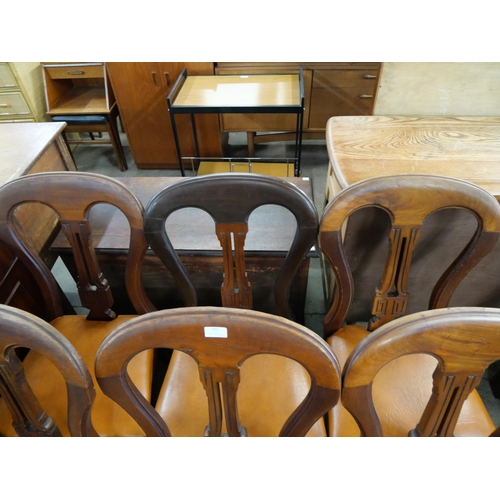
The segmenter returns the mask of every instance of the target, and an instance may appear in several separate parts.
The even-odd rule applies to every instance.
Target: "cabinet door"
[[[177,156],[170,118],[166,101],[167,96],[184,66],[188,68],[188,74],[194,74],[198,71],[202,74],[213,72],[213,63],[116,63],[106,64],[124,128],[131,148],[134,161],[139,168],[178,168]],[[197,121],[198,136],[200,143],[200,155],[222,156],[217,115],[206,115],[212,118]],[[176,122],[182,143],[182,152],[183,156],[194,155],[192,132],[188,115]],[[207,127],[207,120],[209,124],[207,132],[200,130],[201,126]]]

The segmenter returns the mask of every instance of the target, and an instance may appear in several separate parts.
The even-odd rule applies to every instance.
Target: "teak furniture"
[[[119,403],[137,420],[148,436],[304,436],[311,429],[311,435],[320,434],[324,426],[321,416],[338,401],[340,389],[340,374],[335,357],[322,339],[304,327],[280,317],[255,311],[231,308],[197,307],[162,311],[142,316],[119,327],[102,345],[96,361],[96,374],[99,383],[105,393]],[[157,347],[173,348],[178,356],[186,359],[187,372],[178,375],[189,375],[194,385],[178,388],[175,377],[167,376],[155,410],[138,396],[125,373],[128,361],[136,352]],[[267,370],[270,360],[278,363],[280,369],[271,371]]]
[[[304,107],[303,130],[305,139],[323,139],[327,121],[331,116],[371,115],[376,95],[381,67],[381,63],[297,62],[218,62],[214,72],[219,75],[241,75],[284,74],[299,73],[299,67],[303,67],[304,89]],[[294,139],[295,121],[292,115],[253,114],[220,114],[221,132],[247,132],[250,157],[255,155],[255,144],[265,142],[279,140],[290,140]]]
[[[500,177],[498,171],[500,156],[500,117],[421,117],[353,116],[349,117],[332,117],[328,122],[326,140],[330,162],[326,193],[326,203],[343,189],[359,181],[380,176],[399,174],[434,174],[458,178],[479,185],[500,200]],[[425,223],[421,237],[414,254],[410,279],[412,292],[407,313],[426,309],[431,286],[425,276],[442,274],[474,232],[477,222],[471,215],[452,210],[434,213]],[[366,313],[371,307],[371,291],[377,286],[387,246],[382,235],[387,229],[387,220],[377,210],[368,210],[350,216],[346,232],[346,252],[352,263],[370,259],[372,266],[354,266],[354,285],[361,292],[347,317],[348,321],[369,321]],[[459,286],[451,299],[450,306],[469,306],[500,307],[497,278],[500,274],[500,246],[497,246]],[[327,271],[326,279],[331,301],[331,276]]]
[[[246,63],[178,62],[107,62],[106,66],[134,161],[139,168],[179,168],[179,164],[166,99],[182,70],[186,68],[189,75],[221,75],[298,74],[300,65],[304,71],[304,118],[303,129],[306,137],[323,139],[327,119],[332,116],[370,114],[375,100],[381,63]],[[215,114],[198,115],[196,121],[196,130],[200,148],[200,156],[207,158],[224,156],[223,146],[228,132],[249,132],[250,157],[256,156],[252,143],[281,139],[291,140],[295,138],[296,121],[294,115],[258,114],[223,114],[219,116]],[[196,156],[189,118],[179,116],[177,124],[183,155]],[[277,137],[268,133],[289,131]],[[256,132],[262,133],[254,138]]]
[[[167,96],[183,68],[187,68],[190,75],[213,75],[213,63],[190,62],[109,62],[106,65],[112,87],[120,112],[120,118],[124,127],[135,164],[141,169],[179,168],[178,158],[166,101]],[[223,156],[221,137],[219,132],[218,117],[214,115],[204,115],[198,117],[196,126],[201,155],[217,157]],[[184,154],[195,155],[190,120],[179,120],[178,126]]]
[[[294,217],[284,208],[264,206],[256,210],[249,221],[250,229],[245,242],[248,280],[252,283],[254,309],[277,314],[274,296],[274,285],[295,234],[296,224]],[[224,268],[220,243],[215,234],[213,220],[209,215],[195,208],[187,208],[172,214],[167,222],[167,228],[172,243],[195,286],[199,305],[221,305],[221,285]],[[109,206],[99,205],[93,208],[91,213],[94,243],[99,263],[113,291],[116,313],[128,314],[135,311],[126,294],[123,276],[123,268],[127,259],[129,242],[126,224],[118,211]],[[160,260],[153,252],[148,250],[144,258],[142,276],[147,295],[158,309],[181,307],[185,305],[175,282]],[[119,180],[134,193],[145,207],[163,187],[193,179],[177,177],[124,177]],[[303,322],[306,289],[310,258],[317,258],[317,252],[312,248],[299,267],[290,291],[290,306],[295,313],[297,321]],[[77,272],[68,243],[60,234],[55,240],[51,248],[54,255],[59,255],[76,280]],[[311,180],[291,177],[286,180],[298,187],[312,199]]]
[[[0,239],[26,267],[39,292],[38,300],[42,318],[48,321],[74,346],[92,373],[97,349],[104,338],[117,326],[131,317],[126,315],[116,316],[113,310],[114,304],[113,295],[105,276],[100,270],[92,243],[92,223],[88,220],[93,204],[110,204],[123,215],[128,228],[127,262],[122,271],[127,290],[136,312],[140,314],[155,310],[144,294],[140,275],[142,259],[147,247],[143,231],[143,207],[134,195],[115,179],[102,175],[79,172],[45,172],[18,178],[0,187]],[[41,205],[52,208],[60,222],[60,226],[72,249],[78,276],[77,283],[81,301],[89,311],[88,315],[65,314],[62,295],[55,278],[36,250],[26,242],[13,223],[11,215],[16,206],[22,203],[34,204],[38,212]],[[54,365],[39,353],[30,350],[23,362],[24,371],[41,406],[59,425],[62,435],[68,434],[65,412],[63,380],[58,375]],[[141,432],[136,423],[111,401],[98,391],[93,412],[93,423],[99,435],[136,435]],[[145,398],[150,399],[153,368],[153,352],[145,351],[133,360],[129,374]],[[42,412],[38,415],[25,415],[33,429],[43,434],[51,419]],[[0,407],[0,433],[10,435],[13,431],[6,411]]]
[[[479,383],[488,365],[500,358],[500,313],[497,309],[463,307],[417,313],[384,325],[357,346],[348,360],[343,375],[342,402],[355,418],[364,436],[394,435],[394,427],[404,428],[402,434],[414,437],[479,436],[487,436],[495,432],[495,427],[484,405],[478,401],[473,405],[467,400]],[[385,397],[376,398],[376,377],[391,362],[401,362],[406,356],[432,357],[436,367],[433,375],[428,374],[428,382],[432,382],[432,392],[422,414],[415,411],[415,400],[419,396],[414,392],[415,378],[424,374],[407,372],[406,377],[393,378],[391,388],[386,388]],[[466,404],[471,407],[468,418],[462,426],[459,417]],[[397,392],[406,394],[396,409],[393,400]]]
[[[384,325],[407,314],[410,307],[414,310],[413,292],[427,292],[426,302],[420,310],[446,308],[459,284],[468,276],[476,273],[475,266],[493,250],[500,236],[500,205],[492,195],[475,185],[461,180],[439,176],[403,174],[369,179],[356,183],[340,192],[327,206],[321,219],[318,243],[335,276],[335,285],[333,302],[324,319],[326,333],[330,335],[327,340],[343,367],[346,359],[359,342]],[[428,356],[405,356],[387,366],[375,391],[382,397],[387,397],[387,411],[397,414],[406,403],[410,408],[405,414],[418,415],[424,409],[420,406],[429,398],[430,387],[427,382],[433,369],[433,358]],[[475,220],[475,231],[451,259],[444,259],[445,267],[439,275],[428,267],[415,276],[413,272],[414,260],[433,253],[434,245],[424,245],[417,257],[418,244],[424,236],[425,221],[435,213],[443,213],[450,209],[470,215]],[[380,235],[386,250],[382,266],[364,255],[359,261],[347,261],[344,242],[350,239],[349,227],[344,233],[345,221],[357,212],[362,215],[367,210],[373,210],[383,215],[390,223]],[[372,298],[364,314],[367,318],[367,325],[345,320],[353,306],[359,309],[358,291],[367,288]],[[340,403],[329,415],[331,435],[347,430],[350,419]],[[372,287],[372,282],[360,283],[353,279],[354,269],[370,268],[377,278],[377,285]],[[474,406],[480,398],[475,392],[464,408],[463,422],[467,423]],[[394,390],[394,381],[404,379],[409,373],[411,378],[412,390]],[[401,429],[394,423],[390,435],[399,435]],[[353,425],[352,436],[360,432]],[[388,416],[389,423],[398,420]],[[448,248],[450,243],[446,241],[442,245]],[[412,403],[407,402],[410,393]],[[410,280],[412,275],[417,282]]]
[[[101,61],[91,63],[42,63],[47,107],[47,114],[55,121],[67,123],[66,132],[90,133],[92,141],[67,139],[68,144],[94,144],[99,143],[112,145],[120,171],[128,168],[117,126],[118,109],[112,89],[108,82],[106,67]],[[93,132],[108,132],[109,140],[94,141]]]
[[[186,158],[182,153],[176,122],[176,116],[180,114],[188,114],[192,116],[193,134],[196,150],[196,157],[200,157],[195,124],[195,114],[225,113],[290,114],[295,115],[295,154],[293,159],[295,166],[295,176],[300,175],[300,158],[302,139],[302,128],[304,105],[304,87],[302,71],[299,67],[299,74],[289,75],[284,74],[270,75],[234,75],[190,76],[185,68],[182,72],[168,96],[167,99],[181,172],[184,176],[184,162]]]
[[[10,181],[27,174],[50,171],[74,171],[76,168],[62,136],[65,125],[52,123],[12,123],[8,124],[0,124],[0,163],[2,167],[0,173],[0,186]],[[41,301],[33,290],[33,278],[22,263],[4,244],[0,244],[0,303],[11,305],[41,316]],[[21,228],[28,240],[44,259],[50,259],[46,251],[55,232],[57,220],[53,213],[45,207],[26,206],[17,208],[15,217],[17,227]]]

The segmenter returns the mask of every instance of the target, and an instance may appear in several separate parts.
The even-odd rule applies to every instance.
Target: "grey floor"
[[[118,168],[112,148],[104,145],[78,146],[73,152],[78,171],[95,172],[115,177],[130,176],[180,176],[180,172],[176,170],[168,170],[138,169],[133,160],[126,136],[122,132],[121,137],[129,167],[128,171],[122,172]],[[310,178],[312,183],[314,199],[320,217],[323,211],[328,163],[326,146],[324,141],[305,141],[302,150],[302,169],[301,176]],[[320,259],[312,259],[307,291],[305,317],[306,326],[322,336],[322,324],[325,311],[324,294]],[[256,145],[256,156],[266,158],[293,157],[293,144],[284,142]],[[492,418],[496,425],[500,425],[500,401],[494,397],[487,381],[489,374],[487,373],[478,389]],[[74,306],[78,308],[80,305],[74,282],[59,260],[56,264],[56,272],[61,285]],[[247,156],[246,134],[230,134],[228,155],[241,156]],[[186,175],[192,175],[189,171]]]

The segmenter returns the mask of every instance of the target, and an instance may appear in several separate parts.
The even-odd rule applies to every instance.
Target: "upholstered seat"
[[[65,139],[68,144],[111,144],[115,154],[118,165],[121,171],[126,171],[128,168],[127,160],[123,148],[118,130],[117,124],[118,108],[116,104],[112,107],[109,113],[98,115],[94,114],[54,115],[50,116],[53,122],[65,122],[67,125],[63,133]],[[81,139],[69,139],[67,133],[89,133],[92,140],[88,141]],[[103,139],[96,141],[93,134],[95,132],[101,133],[106,132],[109,136],[109,140]]]

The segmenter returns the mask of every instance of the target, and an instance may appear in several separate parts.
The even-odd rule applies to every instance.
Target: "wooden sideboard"
[[[215,73],[220,75],[239,74],[269,74],[298,73],[300,65],[303,69],[305,102],[303,130],[305,138],[315,138],[324,139],[327,120],[333,116],[370,115],[373,109],[379,78],[381,63],[309,63],[305,62],[283,63],[274,62],[262,63],[225,62],[216,64]],[[281,139],[289,140],[292,134],[283,134],[279,138],[271,132],[295,131],[295,118],[292,114],[286,116],[255,114],[235,115],[220,115],[221,132],[248,132],[250,156],[253,156],[253,144]]]
[[[179,168],[177,154],[166,99],[181,71],[186,67],[189,75],[208,75],[214,72],[214,63],[152,62],[107,62],[106,66],[120,113],[120,117],[128,139],[134,161],[138,168],[147,169]],[[201,156],[218,157],[223,155],[217,115],[212,114],[196,117],[196,124]],[[188,156],[196,155],[189,117],[185,116],[177,125],[182,142],[182,149]]]
[[[49,171],[68,171],[77,170],[61,134],[66,124],[54,123],[12,123],[8,124],[0,124],[0,186],[23,175]],[[11,305],[43,317],[43,311],[39,311],[40,300],[36,300],[38,291],[32,277],[9,248],[0,243],[0,303]],[[48,255],[46,251],[57,226],[56,218],[49,208],[38,205],[24,205],[16,209],[15,215],[19,228],[27,237],[30,242],[43,256]]]

